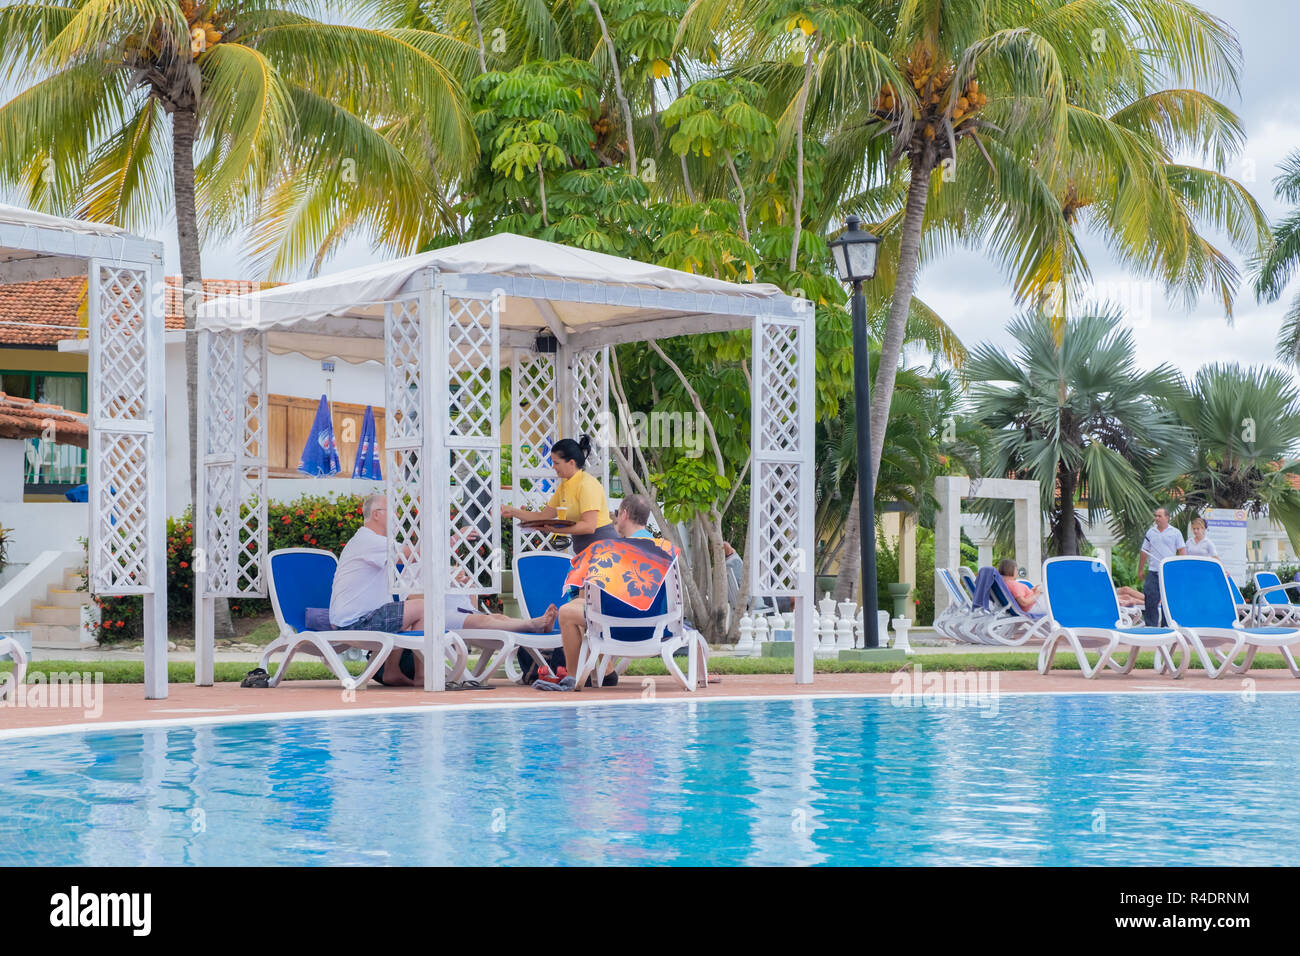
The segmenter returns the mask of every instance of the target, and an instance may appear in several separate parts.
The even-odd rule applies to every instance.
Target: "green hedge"
[[[362,523],[362,497],[353,495],[341,495],[334,499],[321,496],[305,495],[291,503],[269,503],[267,525],[268,551],[292,547],[313,547],[339,553]],[[170,622],[190,622],[193,612],[193,520],[191,510],[179,518],[169,518],[167,524],[168,593],[168,617]],[[139,596],[102,598],[95,600],[103,616],[95,637],[102,644],[138,639],[143,633],[143,602]],[[232,617],[249,617],[269,613],[269,599],[234,599],[229,600]]]

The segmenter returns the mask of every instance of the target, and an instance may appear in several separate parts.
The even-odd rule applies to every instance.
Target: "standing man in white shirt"
[[[1146,574],[1143,582],[1144,606],[1144,624],[1149,627],[1159,627],[1162,619],[1160,582],[1159,573],[1165,558],[1186,554],[1186,545],[1181,532],[1170,524],[1167,508],[1156,508],[1154,515],[1154,525],[1146,532],[1139,556],[1138,575],[1140,579]],[[1147,574],[1148,561],[1151,566]]]
[[[335,628],[349,630],[369,630],[393,633],[424,630],[424,600],[421,595],[395,601],[389,588],[387,569],[388,551],[385,495],[370,495],[362,504],[363,523],[341,552],[334,578],[329,611],[330,622]],[[541,617],[525,620],[501,614],[481,614],[474,609],[472,598],[462,595],[448,594],[445,606],[445,625],[448,629],[483,628],[522,632],[546,633],[552,630],[557,614],[554,604]],[[412,651],[405,650],[399,655],[391,655],[376,680],[388,686],[423,683],[422,663]]]

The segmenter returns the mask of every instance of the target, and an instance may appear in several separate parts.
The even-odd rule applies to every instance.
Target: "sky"
[[[1228,325],[1221,305],[1206,293],[1191,312],[1182,300],[1166,301],[1161,288],[1115,262],[1098,238],[1089,236],[1082,244],[1097,287],[1131,306],[1127,320],[1138,347],[1140,366],[1150,367],[1167,362],[1189,375],[1208,362],[1273,363],[1274,342],[1288,302],[1300,291],[1300,279],[1295,280],[1276,303],[1258,304],[1245,280],[1236,298],[1234,323]],[[1271,221],[1286,211],[1274,198],[1271,184],[1279,163],[1291,150],[1300,149],[1300,93],[1293,81],[1295,37],[1300,30],[1300,5],[1291,0],[1199,0],[1201,6],[1236,29],[1244,52],[1240,94],[1220,91],[1220,98],[1238,112],[1248,136],[1244,150],[1227,172],[1247,184]],[[918,277],[917,295],[938,312],[969,348],[987,341],[1009,350],[1014,347],[1004,328],[1016,310],[1005,276],[979,252],[960,250],[929,262]],[[204,249],[204,275],[215,278],[260,278],[243,259],[238,241]],[[362,242],[354,242],[322,268],[328,272],[381,259]],[[174,223],[164,223],[151,234],[165,243],[168,273],[179,273]],[[1246,271],[1239,255],[1232,254],[1244,276]]]

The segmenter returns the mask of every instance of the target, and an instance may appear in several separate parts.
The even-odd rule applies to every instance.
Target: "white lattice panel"
[[[557,484],[548,452],[559,434],[559,405],[556,394],[556,365],[554,354],[528,352],[516,348],[512,372],[513,457],[512,470],[512,504],[530,511],[540,510],[554,491]],[[553,536],[523,529],[516,521],[514,526],[513,556],[538,550],[556,550]]]
[[[241,478],[237,506],[239,517],[238,542],[233,571],[235,595],[264,596],[268,593],[264,565],[267,550],[267,398],[266,371],[267,355],[264,333],[247,331],[240,334],[239,403],[242,434],[238,472]]]
[[[385,416],[386,452],[384,467],[390,554],[390,585],[394,593],[402,596],[423,593],[421,507],[424,491],[425,394],[424,351],[421,318],[421,298],[412,298],[390,303],[385,306],[387,411]]]
[[[590,436],[592,444],[591,455],[584,469],[599,478],[608,493],[609,446],[611,439],[608,397],[609,393],[609,360],[608,347],[596,350],[576,352],[571,367],[571,380],[574,406],[571,418],[574,430],[570,437],[577,439],[584,434]]]
[[[243,392],[240,371],[242,344],[239,332],[209,332],[204,335],[200,343],[202,388],[205,393],[205,416],[201,447],[202,464],[200,502],[203,518],[197,543],[204,548],[203,555],[195,554],[196,575],[203,574],[202,593],[209,596],[235,594],[239,520],[240,516],[239,492],[242,482],[237,480],[237,462],[244,429],[240,408]]]
[[[757,351],[758,373],[755,377],[755,386],[758,391],[758,434],[754,438],[754,447],[761,452],[795,452],[799,445],[799,326],[766,322],[761,325]]]
[[[805,321],[763,318],[755,323],[754,340],[751,442],[754,452],[751,486],[750,534],[754,536],[751,586],[756,596],[801,595],[801,578],[806,578],[811,559],[810,492],[800,484],[811,481],[812,433],[805,420],[811,410],[810,402],[813,362],[811,330]]]
[[[150,267],[110,266],[102,262],[91,262],[87,320],[91,330],[90,414],[92,429],[90,455],[91,526],[89,540],[89,566],[92,590],[101,595],[156,593],[161,583],[153,580],[154,556],[161,534],[161,508],[150,504],[148,473],[162,424],[151,419],[155,382],[161,371],[150,366],[160,350],[150,351],[150,338],[162,334],[150,322],[161,323],[158,304],[152,300]]]
[[[387,479],[386,486],[390,556],[390,583],[395,593],[401,595],[420,594],[423,589],[421,574],[422,537],[420,519],[420,505],[424,487],[422,463],[423,452],[421,448],[390,448],[385,462]]]
[[[448,590],[474,594],[499,592],[502,562],[499,515],[500,490],[499,304],[495,299],[445,295],[443,312],[447,331],[442,341],[446,383],[437,392],[436,407],[447,409],[444,438],[449,463],[444,489],[449,505],[450,529],[446,571]]]
[[[790,462],[759,462],[751,492],[755,496],[758,521],[751,525],[750,533],[756,535],[754,552],[757,558],[758,589],[755,594],[766,595],[797,593],[798,576],[804,565],[804,557],[800,549],[799,528],[799,488],[800,464]]]
[[[497,374],[498,362],[494,352],[496,329],[492,300],[447,297],[446,365],[449,379],[448,424],[449,445],[465,439],[492,439],[498,428]]]
[[[99,319],[95,405],[100,421],[106,425],[111,422],[140,422],[146,419],[148,372],[148,354],[145,345],[145,325],[148,312],[149,272],[140,269],[99,267],[97,312]]]
[[[93,534],[92,548],[93,590],[99,594],[123,594],[140,593],[150,588],[149,560],[150,550],[146,471],[153,438],[149,434],[97,432],[90,451],[95,489],[91,502]]]
[[[499,577],[501,571],[499,525],[496,506],[496,477],[499,473],[499,451],[469,448],[452,450],[450,457],[451,496],[450,501],[450,561],[453,573],[448,588],[475,593],[495,593],[500,587],[492,583]]]

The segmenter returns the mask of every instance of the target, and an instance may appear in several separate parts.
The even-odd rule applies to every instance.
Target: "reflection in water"
[[[974,709],[895,707],[886,699],[646,704],[364,716],[52,736],[0,743],[0,864],[170,865],[413,864],[571,864],[1298,863],[1300,850],[1275,834],[1300,829],[1300,808],[1289,798],[1300,764],[1300,699],[1291,695],[1114,697],[1005,698],[993,719]],[[1214,808],[1215,824],[1185,814],[1197,806]]]

